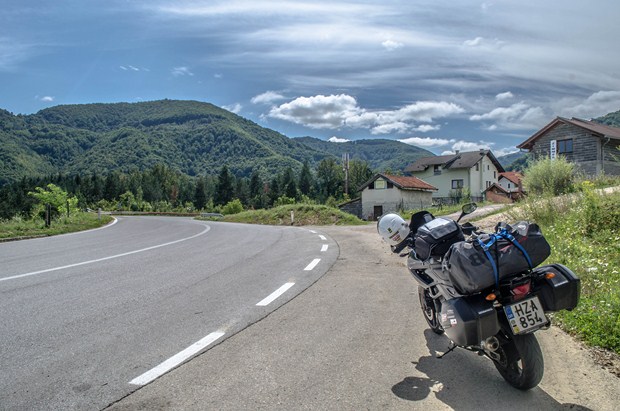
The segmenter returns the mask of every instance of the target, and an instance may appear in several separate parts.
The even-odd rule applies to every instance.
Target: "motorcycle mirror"
[[[468,203],[464,205],[463,205],[461,214],[457,220],[457,224],[465,215],[473,213],[477,208],[477,204],[475,203]]]
[[[477,208],[477,204],[475,203],[468,203],[462,206],[462,213],[466,215],[466,214],[470,214],[474,212]]]

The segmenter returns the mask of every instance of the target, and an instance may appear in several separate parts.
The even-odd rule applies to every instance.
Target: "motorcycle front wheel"
[[[544,362],[541,349],[534,334],[516,335],[504,334],[505,341],[496,352],[499,356],[499,359],[493,359],[494,365],[505,380],[512,386],[521,390],[528,390],[538,385],[543,376],[544,370]]]
[[[444,330],[439,322],[438,314],[433,300],[430,296],[427,290],[422,287],[418,287],[418,292],[421,306],[424,317],[433,332],[440,335],[443,334]]]

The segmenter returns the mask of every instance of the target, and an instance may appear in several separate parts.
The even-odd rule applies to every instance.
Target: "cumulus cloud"
[[[334,136],[333,136],[327,141],[334,143],[343,143],[351,141],[351,140],[345,138],[341,138]]]
[[[359,114],[361,110],[358,106],[355,98],[347,95],[342,94],[328,96],[320,95],[309,97],[300,97],[288,103],[283,104],[270,110],[269,115],[271,117],[318,129],[327,128],[339,128],[344,124],[346,119]]]
[[[284,96],[276,92],[272,91],[267,91],[263,93],[253,97],[250,101],[254,104],[271,104],[275,101],[281,100],[285,98]]]
[[[372,111],[360,107],[354,97],[344,94],[327,96],[321,95],[309,97],[300,97],[290,102],[272,108],[267,116],[314,128],[337,129],[341,127],[360,128],[369,129],[372,134],[404,133],[411,130],[424,131],[438,130],[439,126],[428,124],[421,125],[416,123],[432,123],[434,119],[446,117],[463,112],[463,108],[453,103],[430,101],[420,101],[395,110],[378,110]]]
[[[411,137],[409,138],[401,139],[397,141],[399,141],[406,144],[423,147],[429,148],[446,146],[450,144],[455,143],[456,140],[452,139],[432,138],[426,137]]]
[[[493,130],[500,128],[505,129],[527,129],[538,128],[548,120],[548,116],[541,107],[535,107],[523,102],[519,102],[507,107],[499,107],[494,109],[487,113],[469,116],[471,121],[481,121],[487,123],[486,129]]]
[[[195,75],[190,71],[189,67],[181,66],[179,67],[174,67],[171,71],[172,75],[176,77],[181,76],[191,76]]]
[[[41,96],[43,97],[38,97],[39,100],[43,102],[53,102],[55,98],[52,96]]]
[[[500,93],[495,96],[495,99],[499,101],[510,99],[514,97],[514,95],[509,91],[501,93]]]
[[[242,104],[236,103],[232,105],[223,106],[223,108],[235,114],[237,114],[242,111],[243,106],[241,105]]]

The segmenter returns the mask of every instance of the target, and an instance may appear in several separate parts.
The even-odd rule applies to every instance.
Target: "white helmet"
[[[410,229],[402,217],[397,214],[391,213],[385,215],[380,218],[377,224],[377,228],[378,232],[386,242],[392,246],[395,246],[404,241],[409,233]]]

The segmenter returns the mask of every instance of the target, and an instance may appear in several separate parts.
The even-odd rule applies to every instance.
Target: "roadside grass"
[[[296,226],[317,225],[362,225],[367,223],[348,213],[343,212],[336,208],[330,207],[324,205],[302,204],[295,204],[291,205],[284,205],[268,209],[251,210],[233,214],[226,215],[218,221],[245,223],[271,225],[292,225]],[[293,214],[293,219],[291,222],[291,211]]]
[[[578,337],[590,345],[608,349],[620,353],[620,192],[606,193],[594,189],[596,184],[586,181],[581,183],[579,192],[571,196],[530,199],[509,212],[514,219],[536,221],[541,227],[546,238],[551,246],[552,252],[546,263],[561,263],[573,270],[581,280],[581,297],[579,305],[572,312],[562,311],[554,314],[555,321],[566,331]]]
[[[26,219],[19,217],[14,217],[9,220],[0,220],[0,239],[14,239],[49,236],[79,231],[100,227],[112,221],[112,217],[108,215],[102,215],[100,221],[96,213],[77,212],[68,217],[60,217],[51,221],[50,227],[45,227],[44,220],[40,218]]]

